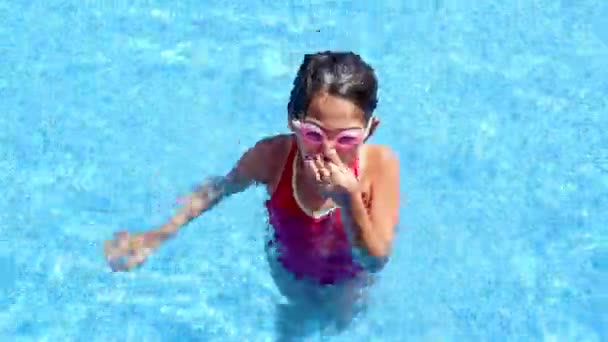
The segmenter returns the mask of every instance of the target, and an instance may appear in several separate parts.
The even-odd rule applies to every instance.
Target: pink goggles
[[[325,140],[330,140],[324,130],[320,127],[312,123],[302,122],[298,120],[292,120],[292,125],[296,132],[304,142],[306,144],[312,147],[319,147]],[[335,144],[337,149],[350,149],[362,143],[368,135],[372,120],[370,119],[366,128],[353,128],[341,130],[332,140]]]

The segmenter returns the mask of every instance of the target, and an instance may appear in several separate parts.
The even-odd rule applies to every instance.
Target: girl
[[[345,290],[356,288],[388,260],[399,211],[399,162],[387,146],[364,144],[380,124],[373,114],[377,104],[377,80],[373,69],[355,53],[324,52],[306,56],[296,76],[287,109],[290,134],[272,136],[259,141],[243,155],[232,170],[225,176],[211,177],[190,196],[185,206],[165,224],[154,230],[140,234],[116,233],[114,239],[105,243],[105,255],[113,270],[129,270],[143,263],[147,257],[165,241],[175,235],[181,228],[226,197],[243,191],[252,184],[264,184],[270,197],[266,204],[272,235],[265,247],[276,284],[292,303],[321,305],[331,309],[352,302],[354,292]]]

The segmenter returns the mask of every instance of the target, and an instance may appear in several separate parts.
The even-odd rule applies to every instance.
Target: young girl
[[[105,243],[106,257],[113,270],[129,270],[143,263],[147,257],[165,241],[176,234],[181,228],[228,196],[241,192],[254,183],[265,185],[270,197],[266,204],[272,235],[265,247],[276,284],[292,303],[308,302],[315,306],[344,307],[341,303],[352,302],[354,292],[345,290],[355,288],[369,279],[368,275],[380,269],[388,259],[399,212],[399,162],[387,146],[364,144],[380,124],[373,114],[377,104],[377,80],[373,69],[354,53],[323,52],[306,56],[295,79],[288,106],[288,126],[292,134],[271,136],[258,142],[242,156],[233,169],[225,176],[211,177],[190,196],[185,206],[165,224],[154,230],[138,234],[118,232],[113,240]]]

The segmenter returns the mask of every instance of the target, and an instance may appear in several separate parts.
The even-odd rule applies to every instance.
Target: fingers
[[[328,171],[331,176],[337,176],[345,172],[344,170],[348,169],[344,164],[340,158],[336,150],[333,147],[332,149],[326,148],[324,151],[325,160],[324,161],[325,167]]]
[[[324,168],[325,168],[325,164],[320,155],[316,155],[313,159],[314,162],[316,167],[320,170]]]
[[[342,163],[337,163],[332,161],[328,161],[324,164],[326,165],[325,167],[331,171],[343,169],[344,167]]]
[[[304,162],[306,167],[308,168],[315,178],[316,181],[319,182],[321,177],[320,178],[320,173],[316,162],[314,157],[306,157]]]
[[[126,269],[131,269],[143,263],[148,255],[147,250],[148,249],[143,248],[136,250],[135,254],[131,255],[130,255],[125,264]]]
[[[331,180],[332,174],[330,170],[326,168],[325,168],[320,171],[321,177],[321,182],[326,184],[331,182]]]
[[[333,149],[326,149],[324,152],[326,158],[332,163],[338,166],[342,166],[343,164],[339,156],[338,155],[336,150],[332,148]]]
[[[331,179],[331,171],[327,166],[324,160],[322,160],[321,156],[317,156],[314,160],[315,166],[319,173],[320,177],[320,181],[324,183],[328,183]]]
[[[144,262],[147,256],[151,253],[152,249],[145,246],[145,242],[146,234],[139,234],[135,236],[128,235],[128,232],[116,232],[113,240],[104,241],[104,253],[107,261],[113,271],[125,271],[133,268]]]

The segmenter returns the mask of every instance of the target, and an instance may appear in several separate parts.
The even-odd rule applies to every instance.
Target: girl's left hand
[[[343,164],[335,150],[326,151],[324,161],[321,157],[317,157],[310,161],[311,167],[317,175],[320,189],[323,194],[331,198],[339,205],[343,205],[350,195],[359,191],[359,182],[352,170]]]

